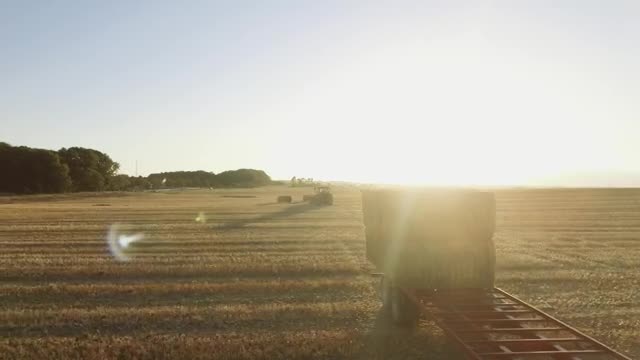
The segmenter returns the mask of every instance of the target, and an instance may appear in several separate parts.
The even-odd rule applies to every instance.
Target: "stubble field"
[[[414,333],[388,328],[380,315],[371,265],[366,261],[360,197],[357,188],[335,188],[335,206],[321,208],[298,202],[309,189],[274,187],[242,190],[194,190],[131,194],[46,196],[0,199],[0,359],[78,358],[83,359],[171,359],[380,358],[459,358],[441,332],[425,319]],[[640,354],[640,189],[563,190],[498,190],[496,194],[498,208],[496,242],[498,260],[497,285],[635,358]],[[126,231],[143,233],[146,237],[134,246],[130,261],[118,261],[110,254],[106,239],[110,226],[117,224]],[[293,194],[294,204],[275,204],[278,194]]]

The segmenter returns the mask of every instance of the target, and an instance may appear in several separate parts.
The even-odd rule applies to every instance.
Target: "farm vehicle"
[[[494,195],[488,192],[464,190],[426,190],[422,191],[380,190],[363,190],[362,196],[367,258],[376,266],[384,315],[396,326],[411,327],[416,325],[420,316],[424,315],[436,323],[468,359],[482,360],[497,359],[527,360],[540,359],[576,360],[605,359],[630,359],[585,334],[499,288],[494,286],[496,253],[493,239],[496,209]]]

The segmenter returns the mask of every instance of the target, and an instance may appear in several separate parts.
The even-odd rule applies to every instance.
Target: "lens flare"
[[[196,222],[199,223],[206,223],[207,219],[205,214],[204,212],[200,212],[195,219]]]
[[[140,240],[144,239],[144,234],[138,233],[126,234],[121,231],[122,225],[118,224],[114,224],[110,226],[107,236],[107,242],[111,253],[117,260],[122,261],[126,261],[130,260],[127,250],[131,244]]]

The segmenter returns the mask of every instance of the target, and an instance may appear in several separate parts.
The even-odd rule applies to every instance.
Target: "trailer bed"
[[[408,289],[402,289],[409,299],[440,326],[449,338],[458,344],[468,359],[487,360],[509,359],[516,360],[598,360],[631,359],[525,302],[498,288],[491,289],[468,289],[437,291],[424,291]]]

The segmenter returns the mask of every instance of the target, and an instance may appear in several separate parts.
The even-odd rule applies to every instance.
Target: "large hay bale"
[[[363,208],[363,215],[367,245],[367,257],[374,265],[401,286],[425,288],[487,288],[494,286],[495,250],[492,238],[495,227],[495,201],[492,193],[461,190],[436,190],[414,191],[386,190],[370,190],[362,192]]]
[[[312,195],[306,194],[308,195],[303,195],[303,199],[301,199],[305,202],[310,201],[313,199],[314,195]]]
[[[282,195],[277,197],[277,202],[280,203],[291,203],[292,201],[292,196],[288,195]]]
[[[330,193],[326,192],[322,192],[317,194],[309,201],[313,204],[316,205],[324,206],[329,205],[333,205],[333,195]]]

